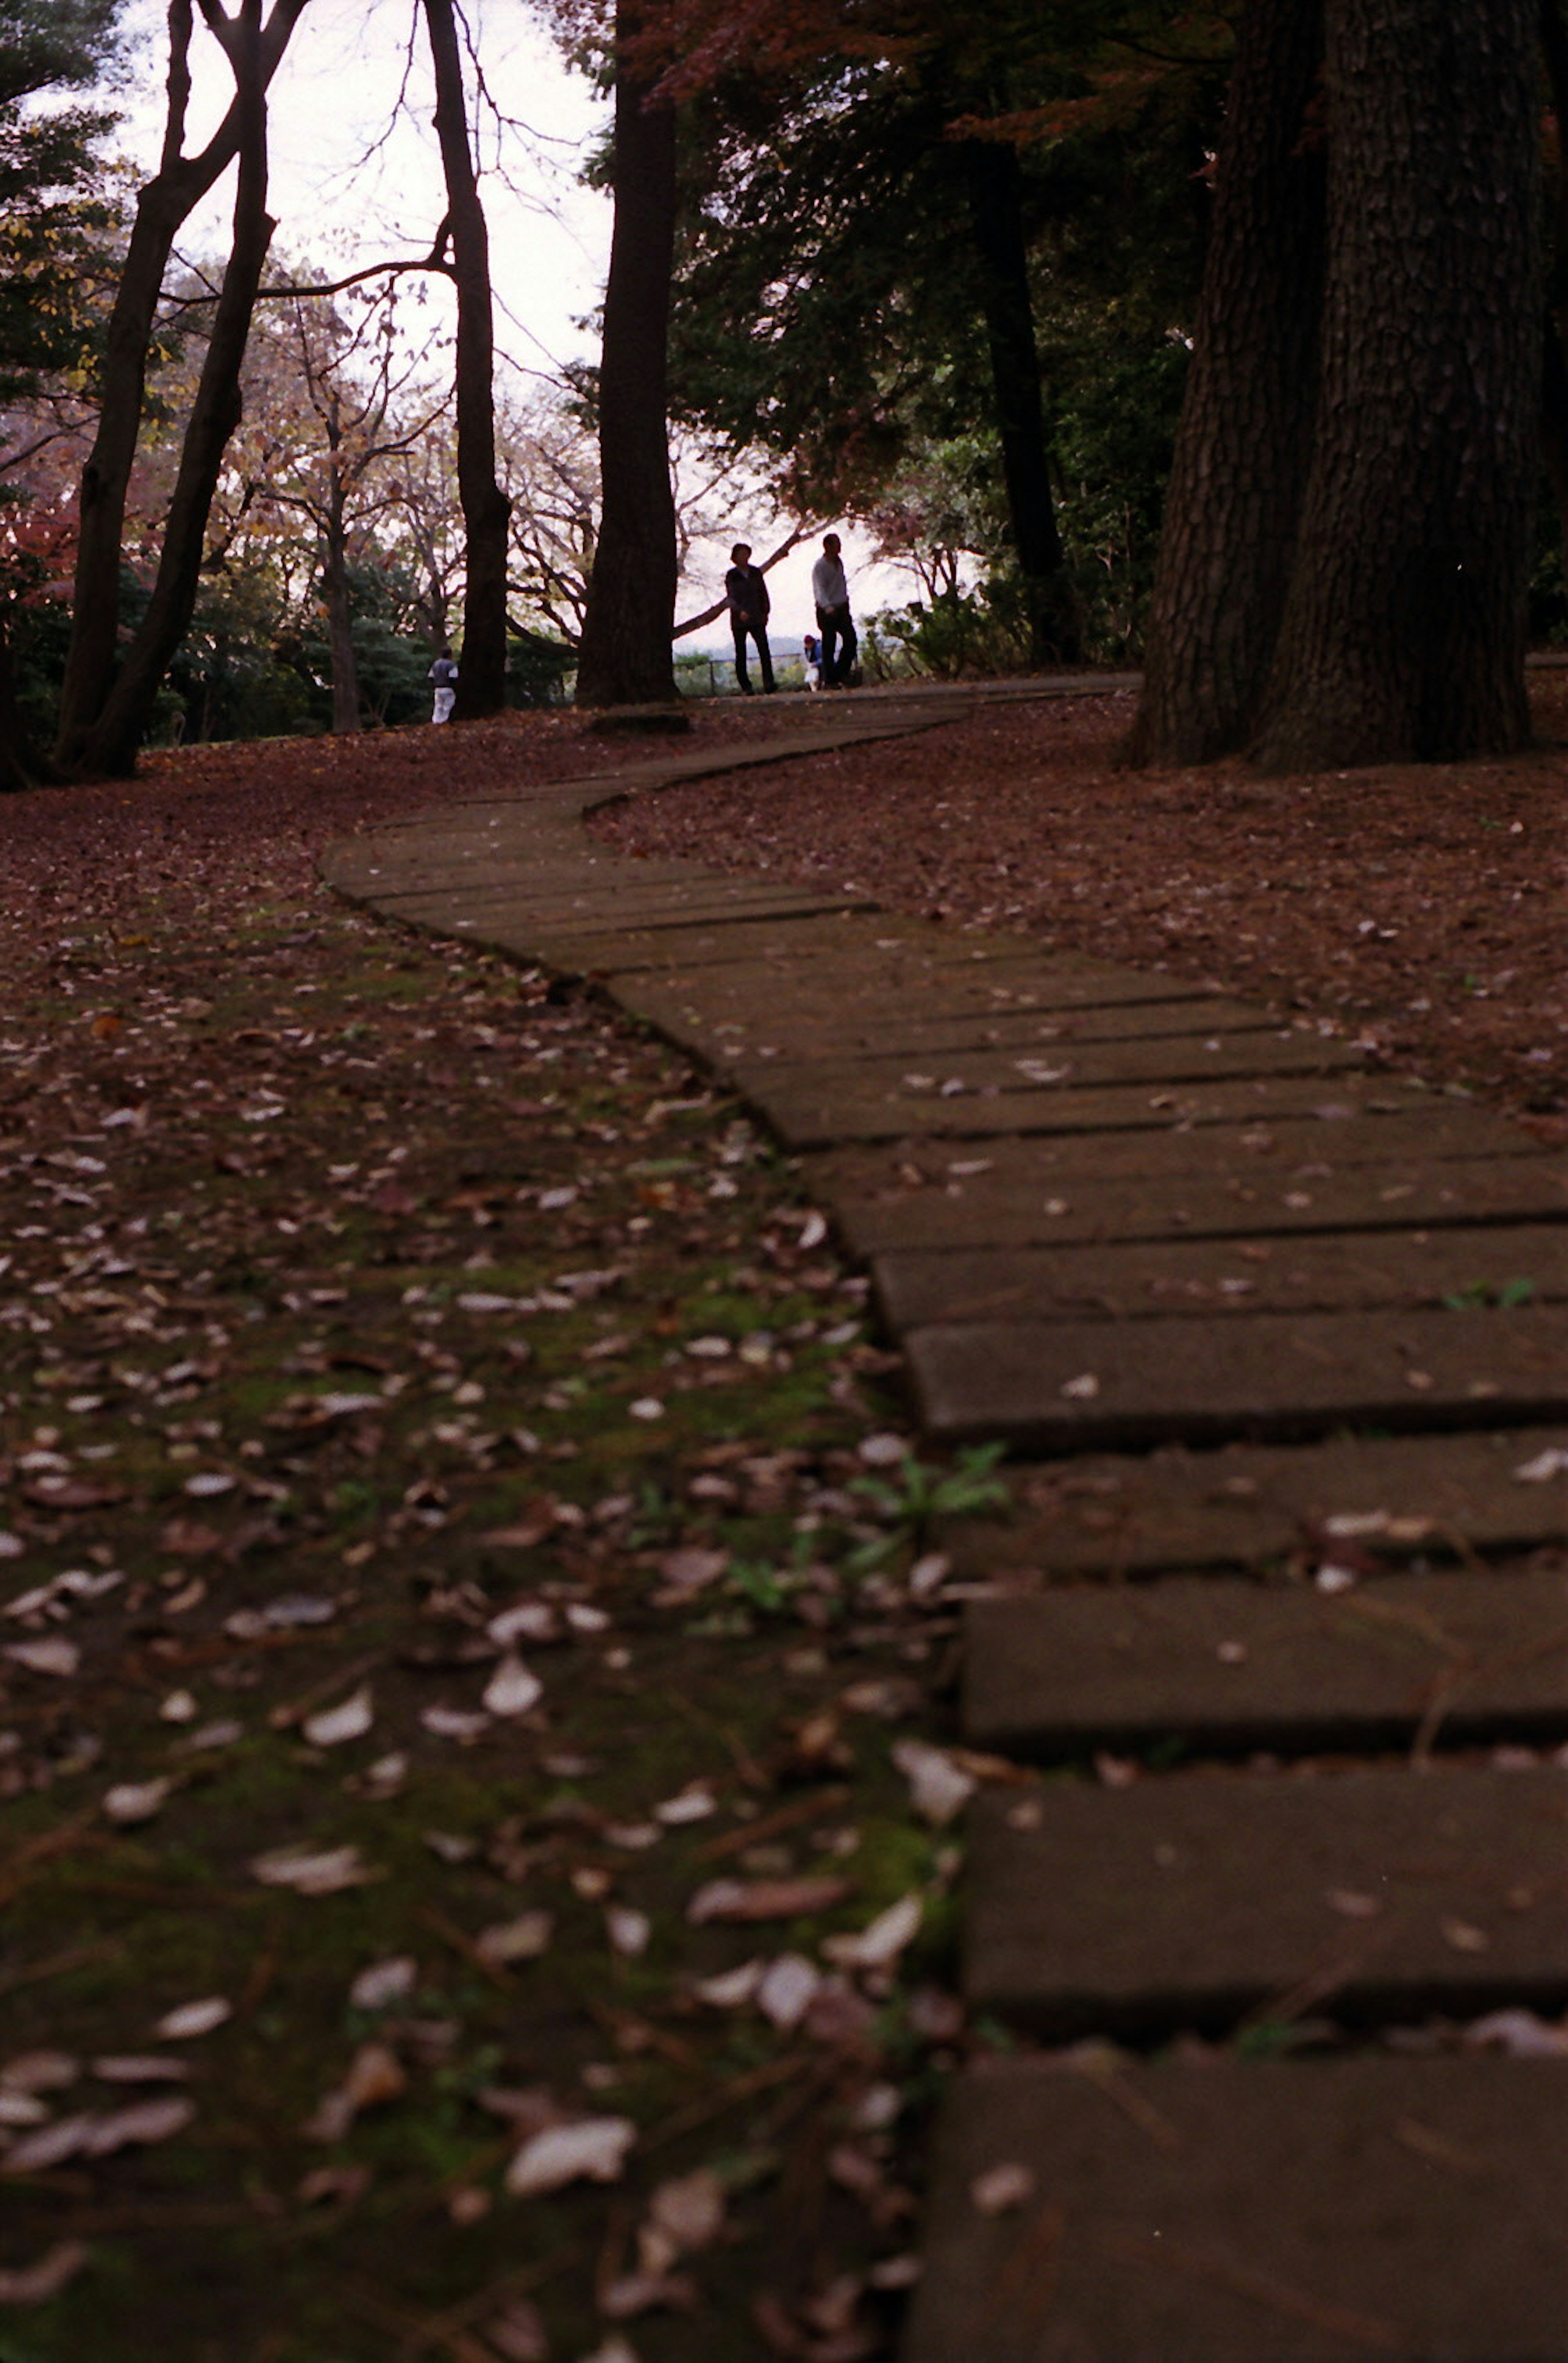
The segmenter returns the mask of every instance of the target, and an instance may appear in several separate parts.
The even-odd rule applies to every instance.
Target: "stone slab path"
[[[1016,1767],[973,1807],[965,1977],[977,2012],[1028,2047],[961,2075],[944,2107],[906,2363],[1325,2363],[1368,2354],[1441,2363],[1568,2363],[1568,2056],[1550,2024],[1568,2003],[1568,1160],[1486,1111],[1367,1068],[1344,1040],[1219,993],[1029,942],[890,916],[868,897],[616,856],[584,836],[586,809],[692,777],[941,725],[984,692],[822,700],[788,738],[698,755],[673,744],[610,775],[446,807],[329,849],[329,882],[387,915],[586,978],[708,1065],[801,1157],[806,1183],[869,1270],[932,1442],[1004,1441],[1015,1454],[1016,1520],[953,1536],[954,1592],[971,1595],[963,1714],[971,1745]]]

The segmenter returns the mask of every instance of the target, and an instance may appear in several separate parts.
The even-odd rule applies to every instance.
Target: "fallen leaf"
[[[495,1669],[483,1693],[483,1703],[490,1714],[501,1717],[515,1717],[528,1713],[543,1696],[543,1686],[515,1653],[508,1652]]]
[[[144,2146],[167,2140],[184,2129],[195,2114],[195,2104],[188,2099],[172,2097],[138,2102],[92,2121],[91,2131],[83,2146],[84,2154],[94,2157],[107,2156],[125,2147]]]
[[[822,1947],[824,1954],[840,1967],[859,1969],[885,1968],[894,1962],[917,1934],[924,1911],[919,1895],[910,1892],[879,1914],[858,1935],[841,1935],[827,1937]]]
[[[356,1976],[350,1989],[350,2002],[355,2009],[376,2013],[410,1998],[417,1981],[417,1964],[413,1956],[394,1956],[370,1964]]]
[[[82,1652],[76,1644],[64,1636],[57,1635],[7,1645],[3,1653],[7,1659],[29,1671],[59,1678],[70,1678],[79,1670]]]
[[[780,2032],[790,2032],[799,2025],[822,1981],[821,1974],[811,1961],[797,1954],[785,1954],[770,1962],[756,1987],[753,1998],[756,2006]]]
[[[638,1958],[645,1952],[651,1935],[651,1923],[647,1914],[629,1906],[612,1904],[606,1907],[605,1918],[607,1935],[612,1949],[625,1958]]]
[[[944,1827],[956,1817],[978,1785],[973,1777],[958,1767],[945,1751],[926,1742],[907,1737],[897,1740],[891,1749],[892,1761],[909,1784],[912,1803],[921,1818],[935,1827]]]
[[[164,1777],[139,1783],[120,1783],[106,1792],[101,1802],[105,1816],[117,1826],[133,1826],[151,1819],[159,1811],[173,1790],[173,1780]]]
[[[1035,2178],[1031,2169],[1022,2162],[1008,2161],[996,2164],[975,2177],[970,2184],[970,2198],[976,2212],[990,2218],[1012,2211],[1027,2202],[1035,2190]]]
[[[406,2088],[407,2076],[395,2054],[386,2044],[373,2042],[363,2044],[356,2053],[343,2083],[326,2095],[302,2130],[308,2138],[329,2143],[343,2138],[361,2110],[397,2099]]]
[[[744,1923],[794,1918],[831,1909],[853,1892],[850,1881],[833,1877],[807,1877],[793,1879],[765,1879],[747,1882],[730,1880],[711,1880],[700,1888],[688,1904],[686,1916],[691,1925],[699,1925],[708,1922]]]
[[[516,1961],[540,1958],[549,1948],[553,1936],[553,1915],[546,1910],[530,1910],[507,1922],[486,1928],[474,1939],[474,1949],[481,1958],[493,1966],[505,1966]]]
[[[287,1888],[305,1895],[318,1897],[366,1883],[379,1875],[362,1860],[358,1846],[350,1844],[333,1848],[314,1850],[298,1845],[276,1848],[253,1858],[250,1866],[253,1877],[264,1884]]]
[[[508,2194],[519,2197],[543,2195],[584,2179],[608,2183],[621,2179],[628,2153],[637,2139],[637,2127],[625,2117],[593,2117],[540,2131],[526,2142],[513,2158],[504,2179]]]
[[[191,2002],[172,2009],[156,2025],[154,2032],[161,2039],[174,2041],[194,2039],[214,2031],[232,2016],[232,2004],[223,1997],[213,1996]]]
[[[370,1685],[361,1685],[338,1704],[305,1718],[302,1727],[303,1737],[312,1746],[324,1748],[338,1746],[363,1736],[371,1730],[374,1717],[373,1695]]]

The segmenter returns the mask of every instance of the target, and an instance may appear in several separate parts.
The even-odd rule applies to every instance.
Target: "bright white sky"
[[[444,208],[427,45],[414,0],[309,0],[271,90],[271,208],[279,222],[274,250],[344,272],[380,258],[405,259],[427,252]],[[581,162],[605,127],[606,109],[584,77],[570,70],[543,25],[517,0],[466,0],[494,107],[480,128],[501,369],[553,376],[562,361],[594,353],[592,317],[601,296],[611,234],[609,200],[579,185]],[[117,95],[127,113],[121,142],[139,172],[155,168],[163,126],[166,33],[162,0],[133,0],[126,19],[144,38],[130,89]],[[751,540],[760,557],[784,537],[762,505],[738,515],[719,544],[698,550],[677,612],[691,613],[716,596],[732,538]],[[232,89],[226,64],[197,15],[193,51],[195,91],[186,151],[195,151],[219,118]],[[814,537],[769,575],[777,634],[787,639],[812,627],[809,572],[819,539]],[[912,595],[908,578],[870,563],[864,538],[841,525],[855,609],[860,616]],[[233,187],[226,181],[183,234],[187,251],[223,250]],[[727,647],[723,628],[693,636],[682,648]],[[427,282],[433,316],[451,300],[445,281]]]

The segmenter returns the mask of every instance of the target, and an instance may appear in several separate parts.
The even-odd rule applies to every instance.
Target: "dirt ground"
[[[372,738],[193,749],[149,761],[135,782],[0,801],[0,2359],[17,2363],[158,2354],[161,2363],[853,2363],[890,2353],[911,2253],[929,2105],[959,2060],[1006,2038],[966,2019],[954,1991],[953,1814],[973,1781],[1012,1775],[954,1747],[950,1725],[958,1607],[944,1596],[939,1517],[995,1491],[983,1463],[926,1464],[863,1301],[788,1168],[740,1110],[662,1045],[546,975],[378,924],[334,902],[312,870],[328,837],[447,797],[609,769],[647,749],[554,715]],[[925,736],[666,792],[601,824],[628,846],[863,885],[899,907],[1025,931],[1288,1001],[1558,1132],[1568,1103],[1561,677],[1538,681],[1542,749],[1511,764],[1260,785],[1239,770],[1142,779],[1114,768],[1124,703],[1101,695],[1000,710]],[[795,727],[796,701],[701,708],[689,746]]]

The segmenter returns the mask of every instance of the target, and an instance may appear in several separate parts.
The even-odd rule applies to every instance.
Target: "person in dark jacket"
[[[753,693],[748,669],[747,639],[754,642],[760,661],[763,692],[772,693],[775,686],[766,627],[772,607],[763,573],[751,563],[751,545],[738,543],[731,549],[731,564],[724,581],[733,638],[738,684],[742,693]]]

